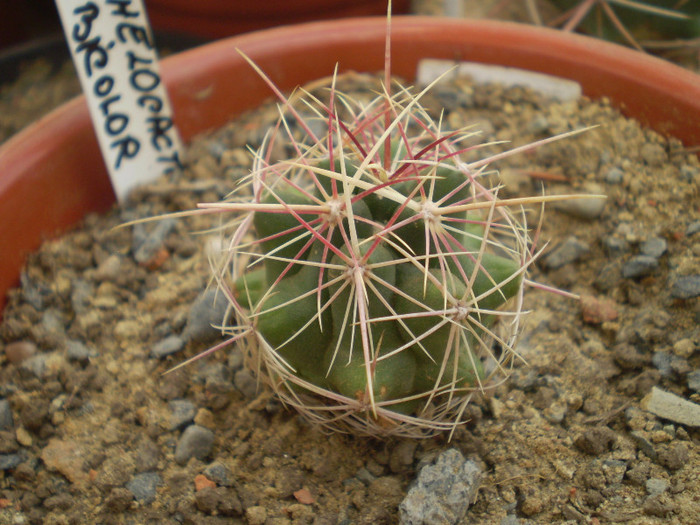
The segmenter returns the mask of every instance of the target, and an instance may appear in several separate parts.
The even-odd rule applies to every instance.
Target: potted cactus
[[[286,110],[257,160],[248,185],[228,202],[209,204],[205,212],[237,211],[231,235],[233,249],[219,267],[219,281],[238,319],[229,339],[244,343],[250,360],[289,403],[323,424],[375,434],[423,435],[455,428],[471,395],[503,371],[515,355],[509,350],[517,333],[527,269],[533,258],[526,227],[510,207],[522,201],[498,201],[497,189],[480,170],[497,158],[466,162],[461,129],[449,134],[422,114],[419,94],[385,82],[386,91],[368,106],[347,105],[348,115],[339,117],[334,101],[309,101],[327,131],[318,135],[282,91],[329,74],[337,62],[345,69],[376,71],[383,67],[385,20],[377,18],[313,24],[298,28],[284,28],[224,41],[164,61],[164,78],[170,89],[183,138],[220,124],[245,109],[261,103],[273,85]],[[392,20],[393,74],[411,78],[421,57],[466,59],[556,73],[579,81],[588,96],[607,96],[642,121],[694,145],[700,143],[700,89],[694,75],[659,60],[590,39],[537,28],[497,23],[410,18]],[[22,258],[42,237],[74,223],[88,211],[104,209],[112,199],[84,103],[77,99],[5,144],[0,151],[0,229],[5,254],[0,262],[2,293],[16,281]],[[282,161],[268,156],[270,142],[286,140],[295,155]],[[291,116],[304,127],[308,141],[288,140],[284,122]],[[236,50],[241,49],[264,75],[256,74]],[[344,100],[330,85],[331,99]],[[492,341],[498,341],[502,353],[492,351]]]
[[[526,273],[536,256],[520,206],[544,202],[554,197],[499,199],[497,179],[485,168],[500,158],[535,148],[574,132],[469,162],[464,157],[479,147],[460,145],[474,134],[470,128],[444,131],[420,104],[422,93],[413,92],[392,80],[388,53],[384,81],[376,97],[366,102],[336,89],[333,76],[324,102],[315,96],[286,98],[255,64],[251,64],[279,97],[284,109],[255,158],[251,176],[225,202],[201,204],[192,214],[218,212],[231,214],[224,256],[214,265],[220,290],[230,301],[234,321],[224,328],[230,344],[244,345],[250,368],[257,371],[285,402],[326,427],[373,435],[424,435],[456,428],[472,395],[503,375],[517,353],[512,348],[518,333]],[[292,156],[274,161],[273,153],[281,144]],[[313,120],[325,122],[323,134],[314,131]],[[292,121],[303,130],[303,139],[291,132]]]

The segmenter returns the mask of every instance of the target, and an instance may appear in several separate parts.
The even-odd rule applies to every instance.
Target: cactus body
[[[510,211],[511,202],[499,199],[496,179],[482,170],[488,159],[471,165],[461,160],[462,142],[472,131],[445,133],[419,104],[419,97],[399,86],[399,96],[377,87],[377,98],[366,103],[336,91],[333,83],[325,100],[310,94],[301,106],[312,110],[304,115],[286,98],[279,122],[258,153],[248,183],[223,203],[208,205],[239,213],[218,281],[231,301],[236,319],[232,339],[244,344],[250,368],[261,374],[283,400],[315,421],[332,429],[375,435],[423,436],[454,429],[463,419],[464,408],[471,397],[493,383],[494,376],[504,373],[515,354],[512,348],[517,336],[525,274],[534,257],[525,224]],[[269,152],[276,141],[297,154],[287,159],[271,161]],[[319,138],[306,120],[322,118],[327,124],[327,132]],[[299,139],[299,129],[291,131],[290,116],[307,138]],[[336,101],[341,100],[344,117],[340,118]]]

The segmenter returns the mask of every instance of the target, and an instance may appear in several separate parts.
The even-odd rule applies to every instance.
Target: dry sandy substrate
[[[269,523],[392,523],[398,520],[397,508],[420,469],[453,447],[485,471],[476,500],[461,523],[679,523],[696,524],[700,515],[700,453],[698,428],[653,415],[639,405],[654,385],[697,404],[700,363],[700,308],[696,290],[700,272],[700,171],[697,158],[683,153],[681,145],[641,129],[602,103],[548,101],[520,89],[474,88],[464,82],[458,87],[439,88],[426,103],[430,108],[451,107],[446,120],[451,127],[477,122],[485,140],[510,139],[515,145],[590,124],[602,125],[582,135],[500,164],[507,194],[537,194],[543,171],[562,182],[548,182],[548,191],[581,191],[608,195],[604,208],[593,205],[575,215],[548,209],[541,236],[552,244],[531,278],[582,294],[583,302],[537,291],[529,292],[526,305],[532,312],[519,350],[528,364],[517,364],[512,380],[470,407],[471,422],[448,443],[443,439],[382,442],[317,432],[281,406],[267,391],[259,391],[236,351],[221,353],[164,377],[161,373],[212,344],[206,315],[193,318],[194,305],[207,284],[209,272],[204,246],[213,244],[211,236],[189,234],[208,225],[201,221],[169,222],[113,232],[109,229],[128,219],[191,208],[199,201],[219,201],[251,166],[243,145],[258,144],[275,111],[270,106],[193,145],[187,171],[138,191],[126,209],[87,219],[82,229],[47,244],[32,257],[23,275],[23,288],[12,293],[0,330],[0,523]]]

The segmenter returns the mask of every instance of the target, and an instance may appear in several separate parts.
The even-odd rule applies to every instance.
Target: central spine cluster
[[[238,327],[247,329],[255,357],[264,364],[266,377],[284,399],[324,423],[358,421],[373,428],[405,423],[441,429],[439,419],[463,409],[467,398],[487,380],[484,361],[499,364],[491,349],[496,339],[507,355],[511,339],[498,336],[492,328],[503,304],[521,293],[525,271],[531,259],[525,233],[480,169],[460,161],[465,133],[444,134],[405,90],[400,97],[380,96],[370,105],[353,107],[349,96],[341,99],[352,118],[340,120],[331,101],[340,95],[331,89],[330,105],[311,99],[328,127],[327,137],[317,138],[300,114],[291,112],[310,140],[298,142],[284,115],[265,147],[258,153],[251,178],[253,203],[229,202],[229,208],[244,211],[231,242],[234,276],[229,295],[237,315]],[[270,161],[273,142],[285,140],[297,154],[292,160]],[[518,320],[519,304],[508,321]]]

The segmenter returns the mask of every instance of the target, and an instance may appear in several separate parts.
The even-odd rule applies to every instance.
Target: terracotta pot
[[[585,37],[522,25],[495,22],[410,17],[393,19],[393,73],[412,79],[419,59],[427,57],[467,60],[518,67],[580,81],[585,94],[593,98],[605,96],[625,112],[660,132],[676,136],[688,146],[700,145],[700,77],[666,62],[614,45]],[[271,93],[235,50],[239,47],[252,57],[283,91],[331,73],[337,61],[343,70],[376,71],[383,67],[384,19],[352,19],[279,28],[222,40],[163,60],[163,76],[171,94],[180,130],[185,140],[206,129],[221,126],[236,115],[261,103]],[[6,142],[0,149],[0,298],[17,280],[24,257],[44,239],[75,224],[88,212],[105,210],[115,201],[83,98],[69,102]]]
[[[201,0],[196,2],[189,0],[147,0],[146,5],[151,24],[157,29],[215,39],[245,32],[277,26],[311,21],[350,17],[385,15],[387,7],[387,0],[286,0],[279,2],[251,2],[247,0]],[[407,13],[410,7],[410,0],[393,0],[392,11],[396,14]]]

